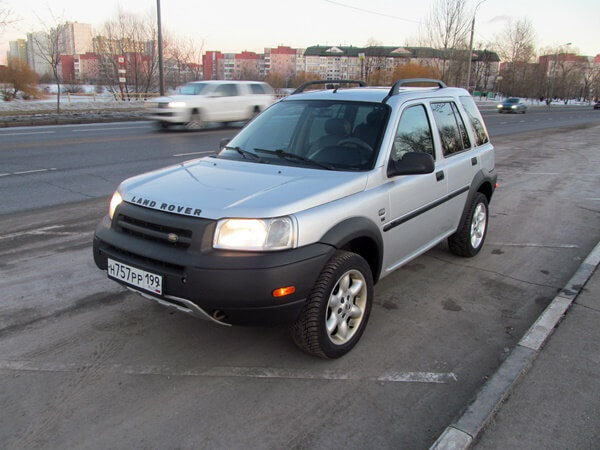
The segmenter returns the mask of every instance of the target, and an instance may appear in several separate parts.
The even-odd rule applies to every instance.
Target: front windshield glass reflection
[[[358,171],[370,170],[374,165],[390,110],[388,105],[378,103],[312,100],[285,100],[272,105],[245,128],[219,153],[218,157],[230,159],[243,159],[256,162],[302,166],[333,170]],[[243,153],[236,149],[258,154],[259,160],[244,158]]]

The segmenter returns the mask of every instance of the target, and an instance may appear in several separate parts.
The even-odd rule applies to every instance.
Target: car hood
[[[202,158],[141,175],[124,181],[119,188],[124,201],[142,206],[175,214],[215,219],[227,217],[260,218],[284,216],[352,195],[365,189],[368,177],[366,173],[333,171],[209,158]]]

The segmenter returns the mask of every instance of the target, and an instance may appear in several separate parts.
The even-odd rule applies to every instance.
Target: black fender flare
[[[466,214],[476,193],[481,192],[487,197],[488,203],[490,202],[495,189],[497,179],[497,175],[495,172],[491,174],[486,174],[480,169],[475,175],[471,183],[468,193],[467,199],[465,203],[459,224],[457,229],[461,229],[465,221],[467,219]]]
[[[368,262],[372,269],[374,283],[378,280],[380,273],[382,264],[384,247],[380,229],[373,221],[365,217],[353,217],[344,220],[336,224],[323,234],[319,242],[335,247],[337,249],[343,248],[353,241],[362,239],[366,239],[373,242],[375,247],[375,253],[372,252],[368,255],[362,255]]]

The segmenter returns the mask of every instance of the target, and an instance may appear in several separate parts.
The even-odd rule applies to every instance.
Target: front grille
[[[119,214],[116,222],[119,229],[123,232],[141,239],[166,245],[179,248],[188,248],[192,240],[192,231],[138,219],[124,214]]]
[[[158,107],[162,109],[164,108],[168,108],[168,103],[158,103]]]
[[[157,270],[164,273],[169,273],[178,276],[183,276],[185,272],[184,266],[173,264],[147,257],[121,249],[106,243],[103,243],[100,250],[109,256],[119,259],[131,264],[144,267],[150,267],[150,270]]]

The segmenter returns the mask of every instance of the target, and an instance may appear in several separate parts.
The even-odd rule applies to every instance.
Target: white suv
[[[112,279],[165,306],[225,325],[290,322],[293,339],[304,351],[326,358],[337,358],[354,347],[365,329],[373,303],[375,283],[447,238],[451,252],[467,257],[475,256],[483,246],[488,224],[488,205],[496,186],[494,154],[483,120],[471,96],[464,89],[450,88],[434,79],[435,88],[406,87],[421,79],[398,81],[391,89],[364,87],[305,92],[301,89],[270,107],[238,133],[216,156],[199,159],[125,180],[113,195],[109,213],[97,227],[94,239],[94,261]]]
[[[200,81],[189,83],[182,87],[179,94],[155,99],[147,103],[147,118],[158,122],[161,127],[166,128],[171,125],[181,124],[191,129],[200,129],[208,122],[220,122],[225,123],[249,120],[262,111],[275,101],[273,89],[266,83],[255,81]]]

